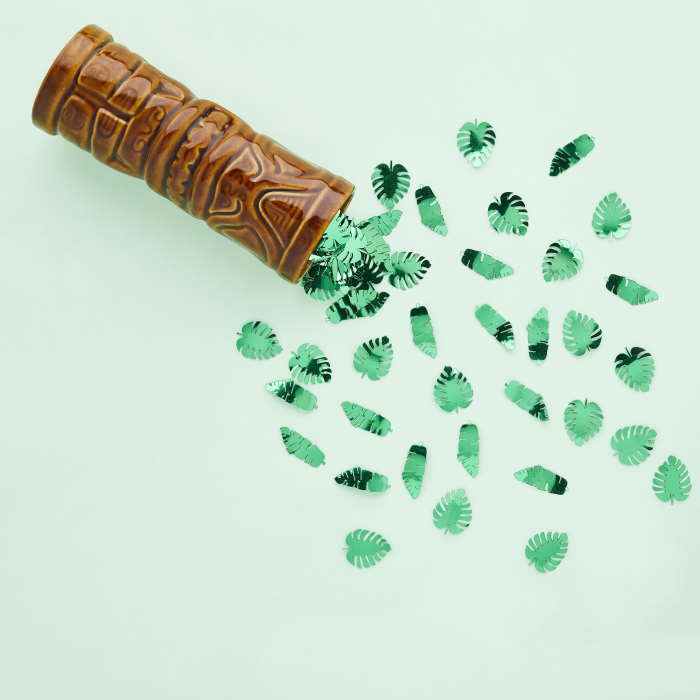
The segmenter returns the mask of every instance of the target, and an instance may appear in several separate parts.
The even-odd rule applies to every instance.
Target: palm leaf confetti
[[[593,138],[586,134],[582,134],[556,151],[550,166],[549,176],[556,176],[564,172],[578,162],[592,151],[595,145]]]
[[[667,460],[660,466],[654,475],[652,483],[652,488],[659,501],[671,503],[685,501],[688,497],[692,488],[690,476],[685,465],[681,460],[674,456],[669,456]]]
[[[432,322],[427,309],[425,306],[417,306],[410,310],[410,322],[413,342],[415,346],[429,357],[434,358],[437,356],[437,347]]]
[[[442,236],[446,236],[448,231],[440,205],[431,187],[427,186],[422,186],[415,190],[415,195],[420,218],[423,225],[434,232]]]
[[[521,482],[531,486],[541,491],[557,495],[563,495],[567,490],[568,480],[539,465],[530,467],[519,470],[514,473],[515,479]]]
[[[657,435],[656,431],[649,427],[638,425],[627,426],[616,431],[611,440],[611,446],[615,455],[620,463],[624,465],[639,465],[647,459],[653,449]]]
[[[565,409],[564,414],[564,421],[567,434],[572,441],[578,446],[582,446],[600,431],[603,421],[603,412],[598,404],[587,399],[583,401],[579,400],[574,400],[569,403]]]
[[[520,236],[524,236],[527,232],[529,225],[529,217],[525,204],[520,196],[512,192],[504,192],[498,197],[494,198],[494,201],[489,204],[487,213],[489,222],[491,226],[496,232],[512,234]]]
[[[476,119],[472,122],[466,122],[460,128],[457,135],[457,147],[459,151],[473,167],[480,168],[490,158],[494,148],[496,140],[496,135],[492,126],[487,122],[477,122]]]
[[[388,292],[378,292],[374,290],[361,290],[352,290],[345,295],[329,307],[326,311],[327,318],[333,323],[338,323],[344,320],[370,317],[375,315],[383,306],[389,298]]]
[[[260,360],[271,359],[283,351],[276,334],[270,326],[261,321],[252,321],[244,324],[241,330],[238,334],[239,336],[236,342],[236,348],[244,358]]]
[[[388,236],[396,227],[402,215],[402,211],[397,209],[393,209],[371,217],[366,220],[358,222],[357,227],[364,231],[366,228],[368,233],[377,234],[383,236]]]
[[[403,290],[410,289],[417,285],[423,278],[431,266],[431,262],[418,253],[402,251],[393,254],[385,263],[389,284],[398,289]]]
[[[388,209],[393,209],[396,204],[400,201],[408,190],[410,185],[410,175],[405,167],[401,164],[390,161],[388,165],[384,163],[378,164],[372,172],[371,181],[374,192],[381,205]]]
[[[345,541],[345,553],[346,559],[349,563],[357,568],[362,569],[372,567],[379,563],[392,549],[389,543],[381,534],[365,529],[356,529],[347,535]]]
[[[540,363],[546,359],[548,353],[549,339],[549,320],[547,308],[543,307],[538,310],[529,323],[527,327],[528,349],[529,357],[533,362]]]
[[[352,426],[379,436],[386,436],[392,429],[391,422],[383,416],[367,408],[355,403],[344,401],[341,405],[345,414]]]
[[[544,280],[548,282],[569,279],[576,275],[579,271],[583,263],[583,254],[574,244],[565,239],[560,239],[550,244],[543,259],[541,269]]]
[[[487,254],[474,249],[465,249],[461,260],[462,264],[481,276],[488,280],[499,279],[513,275],[514,271],[512,267]]]
[[[601,238],[609,238],[620,239],[626,237],[630,230],[631,226],[631,213],[629,208],[616,192],[612,192],[604,197],[598,204],[593,215],[592,224],[593,229],[596,235]]]
[[[653,357],[646,349],[639,347],[632,347],[619,354],[615,358],[615,373],[624,383],[635,391],[648,392],[655,372],[655,362]]]
[[[563,326],[563,340],[565,348],[574,356],[583,356],[588,352],[598,348],[602,340],[602,330],[594,319],[572,310],[566,315]]]
[[[307,411],[314,410],[317,406],[317,399],[315,395],[290,379],[288,380],[277,380],[266,383],[265,388],[268,392],[276,396],[282,400],[302,410]]]
[[[467,379],[461,372],[456,370],[449,366],[445,366],[436,381],[433,392],[434,398],[438,406],[445,412],[451,412],[466,408],[472,403],[473,397],[473,390],[471,385]]]
[[[424,477],[427,458],[427,450],[423,445],[415,444],[409,448],[402,473],[402,480],[411,498],[415,499],[419,496],[422,486]]]
[[[511,323],[502,316],[488,304],[482,304],[476,308],[475,313],[476,318],[485,330],[491,335],[504,347],[509,350],[514,350],[515,344],[513,329]]]
[[[465,470],[472,478],[478,475],[480,463],[479,459],[480,451],[480,444],[478,427],[474,424],[465,424],[460,427],[457,454],[457,459]]]
[[[658,300],[659,296],[655,291],[640,284],[632,280],[616,274],[610,274],[606,283],[606,288],[612,293],[633,306],[649,303]]]
[[[545,422],[549,420],[548,412],[542,396],[516,380],[511,380],[505,384],[504,390],[507,397],[517,406],[539,420]]]
[[[541,573],[545,573],[553,571],[559,566],[566,555],[568,550],[568,536],[566,533],[550,532],[541,532],[532,536],[529,540],[525,549],[525,555],[528,560],[530,565],[534,565],[536,570]]]
[[[306,343],[301,345],[291,356],[289,362],[289,368],[292,378],[305,384],[327,383],[331,380],[332,374],[331,365],[321,349],[315,345]]]
[[[345,471],[335,477],[335,483],[359,490],[379,493],[387,491],[390,487],[388,478],[382,474],[358,467],[353,468]]]
[[[446,534],[459,534],[470,525],[472,518],[472,511],[470,502],[464,490],[460,488],[447,492],[438,502],[433,510],[433,523],[435,527],[441,530]]]
[[[390,369],[393,360],[394,352],[392,344],[387,336],[382,337],[369,340],[361,344],[356,351],[354,356],[353,363],[354,368],[362,377],[366,377],[374,381],[378,380],[387,375]]]
[[[296,457],[311,467],[318,467],[325,464],[325,456],[322,450],[309,440],[297,432],[287,427],[281,427],[280,431],[283,443],[288,453]]]
[[[322,301],[330,301],[340,294],[345,294],[348,290],[346,286],[337,281],[332,269],[321,262],[314,262],[310,266],[308,271],[301,280],[302,287],[307,295],[314,299]]]

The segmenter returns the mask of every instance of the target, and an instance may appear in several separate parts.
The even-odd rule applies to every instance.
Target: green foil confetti
[[[504,390],[507,397],[517,406],[539,420],[545,422],[549,420],[548,412],[542,396],[516,380],[511,380],[505,384]]]
[[[326,383],[330,381],[332,376],[332,371],[329,361],[320,348],[312,344],[305,343],[299,346],[295,353],[293,352],[288,363],[292,378],[304,384],[313,384]]]
[[[242,356],[249,359],[263,360],[272,358],[282,352],[282,348],[276,335],[270,326],[263,322],[259,321],[252,321],[244,324],[241,330],[238,334],[238,338],[236,342],[236,347]]]
[[[564,172],[577,163],[591,152],[595,145],[593,138],[586,134],[582,134],[556,151],[550,166],[549,176],[556,176]]]
[[[436,381],[433,392],[434,398],[438,406],[445,412],[451,412],[466,408],[472,403],[473,397],[473,390],[471,385],[465,376],[460,372],[449,366],[445,366]]]
[[[593,402],[586,401],[574,400],[569,403],[565,409],[564,414],[564,421],[567,434],[572,441],[578,446],[582,446],[599,432],[602,426],[603,420],[603,414],[602,410],[598,404]]]
[[[496,134],[491,124],[484,122],[477,122],[476,119],[472,122],[466,122],[460,128],[457,135],[457,147],[459,151],[473,167],[480,168],[490,158],[494,148],[496,140]]]
[[[479,432],[476,424],[464,424],[460,427],[457,452],[457,459],[468,474],[472,477],[477,477],[480,465],[479,461],[480,447]]]
[[[390,295],[386,292],[378,292],[374,290],[352,290],[326,309],[326,317],[333,323],[338,323],[345,320],[370,317],[375,315],[383,307]]]
[[[583,254],[574,244],[565,239],[561,239],[550,244],[545,254],[541,267],[543,277],[546,282],[563,280],[571,278],[578,273],[583,263]]]
[[[427,309],[425,306],[417,306],[410,310],[410,320],[413,342],[415,346],[429,357],[434,358],[437,356],[437,349],[432,322]]]
[[[612,293],[633,306],[649,303],[659,299],[658,293],[630,279],[614,274],[610,274],[606,283],[606,288]]]
[[[335,477],[335,483],[359,490],[379,493],[387,491],[390,487],[388,478],[382,474],[358,467],[353,468],[345,471]]]
[[[539,465],[530,467],[519,470],[514,473],[515,479],[521,482],[531,486],[541,491],[557,495],[563,495],[567,490],[567,480],[553,472]]]
[[[378,164],[372,172],[371,181],[374,192],[380,203],[387,209],[393,209],[395,206],[403,197],[408,190],[410,185],[410,176],[406,168],[401,164],[390,161],[388,165],[384,163]]]
[[[618,377],[629,387],[636,391],[648,392],[655,373],[655,362],[653,357],[646,349],[639,347],[634,347],[630,349],[626,348],[624,352],[619,354],[615,357],[615,371]]]
[[[402,480],[410,496],[414,499],[418,498],[422,487],[424,477],[427,458],[427,450],[423,445],[415,444],[409,448],[402,473]]]
[[[415,195],[421,222],[429,229],[442,236],[447,236],[448,230],[442,212],[440,205],[432,189],[428,186],[422,186],[415,190]]]
[[[377,564],[391,551],[391,547],[388,541],[380,534],[366,529],[356,529],[347,535],[345,541],[346,546],[345,551],[346,560],[352,565],[359,569],[370,568]]]
[[[384,236],[388,236],[396,227],[402,215],[402,211],[397,209],[393,209],[371,217],[364,221],[358,222],[357,226],[364,232],[368,232]]]
[[[598,348],[602,340],[602,330],[594,319],[572,310],[566,315],[563,326],[563,340],[565,348],[574,356],[583,356],[588,352]]]
[[[325,464],[325,456],[322,450],[309,440],[297,432],[287,427],[281,427],[280,431],[283,443],[288,453],[296,457],[311,467],[318,467]]]
[[[511,323],[502,316],[488,304],[482,304],[476,308],[475,313],[476,318],[485,330],[491,335],[504,347],[509,350],[514,350],[515,344],[513,329]]]
[[[539,363],[543,362],[546,358],[548,353],[549,339],[549,320],[547,308],[541,307],[533,317],[527,327],[528,347],[529,358],[534,362]]]
[[[441,530],[446,534],[459,534],[465,530],[470,524],[472,519],[472,511],[470,502],[464,490],[460,488],[448,492],[442,497],[433,510],[433,523],[436,528]]]
[[[487,213],[489,222],[491,226],[496,232],[512,234],[522,236],[526,235],[529,225],[529,217],[525,204],[520,196],[512,192],[504,192],[498,197],[494,198],[493,202],[489,204]]]
[[[567,553],[569,541],[567,533],[549,532],[541,532],[532,536],[529,540],[525,549],[525,555],[528,560],[530,565],[534,565],[537,571],[543,573],[554,571],[561,563]]]
[[[355,403],[344,401],[341,405],[345,414],[352,426],[379,436],[386,436],[392,429],[391,422],[386,418],[365,407]]]
[[[685,465],[681,460],[674,456],[669,456],[667,460],[658,468],[654,475],[652,483],[652,489],[659,500],[670,503],[686,501],[691,491],[692,487],[690,476]]]
[[[374,290],[375,285],[379,284],[384,279],[386,272],[383,262],[379,262],[367,254],[363,254],[359,262],[353,265],[351,270],[343,276],[345,285],[355,290]]]
[[[302,287],[307,295],[316,300],[325,301],[329,301],[333,299],[339,294],[344,294],[348,291],[346,286],[336,281],[333,271],[323,263],[319,262],[313,262],[306,273],[301,280]]]
[[[472,249],[465,249],[461,260],[462,264],[481,276],[488,280],[499,279],[513,275],[514,271],[512,267],[485,253]]]
[[[387,271],[389,284],[398,289],[403,290],[412,288],[418,284],[423,278],[431,266],[431,262],[421,255],[413,252],[400,251],[393,254],[385,264],[386,271]]]
[[[631,226],[631,212],[625,202],[620,198],[616,192],[612,192],[604,197],[598,204],[594,213],[592,220],[592,226],[596,235],[602,238],[609,238],[620,239],[625,237],[629,233]]]
[[[624,465],[639,465],[647,459],[653,449],[657,435],[656,431],[649,427],[638,425],[633,425],[619,429],[613,436],[610,443],[614,453],[620,463]]]
[[[353,364],[354,368],[362,377],[366,377],[374,381],[378,380],[387,375],[390,369],[393,360],[394,352],[391,342],[386,335],[381,338],[377,338],[366,341],[360,345],[354,355]]]
[[[265,384],[265,389],[282,400],[302,410],[307,411],[314,410],[317,406],[317,399],[315,395],[294,382],[292,379],[271,381]]]

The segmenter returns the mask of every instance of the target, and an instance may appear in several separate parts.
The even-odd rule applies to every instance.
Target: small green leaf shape
[[[457,453],[457,459],[468,474],[472,477],[477,477],[479,470],[479,463],[480,445],[478,427],[474,424],[463,424],[460,428]]]
[[[567,480],[553,472],[539,465],[530,467],[519,470],[514,473],[514,477],[519,481],[535,488],[541,491],[557,495],[563,495],[567,490]]]
[[[434,358],[437,356],[437,347],[432,322],[427,309],[425,306],[417,306],[410,310],[410,320],[413,342],[415,346],[429,357]]]
[[[602,330],[594,319],[572,310],[566,315],[563,326],[563,340],[565,348],[574,356],[583,356],[588,352],[598,348],[602,340]]]
[[[323,301],[329,301],[335,298],[338,294],[347,292],[346,287],[337,282],[331,269],[323,262],[316,261],[312,263],[308,270],[301,280],[301,284],[304,291],[308,296],[316,300]]]
[[[355,403],[344,401],[341,405],[345,414],[352,426],[379,436],[386,436],[392,429],[391,422],[386,418],[367,408]]]
[[[625,237],[629,233],[631,226],[631,213],[626,203],[620,198],[616,192],[612,192],[604,197],[598,204],[595,210],[592,221],[592,226],[596,235],[602,238],[611,238],[620,239]]]
[[[325,464],[325,456],[322,450],[309,440],[297,432],[287,427],[281,427],[280,431],[283,443],[286,449],[289,454],[296,457],[311,467],[318,467]]]
[[[578,162],[592,151],[595,145],[593,138],[586,134],[582,134],[572,141],[557,150],[550,165],[549,176],[556,176],[564,172]]]
[[[303,343],[291,356],[289,362],[289,367],[292,377],[296,380],[304,384],[313,384],[326,383],[330,381],[332,376],[332,372],[330,364],[327,358],[319,347],[313,344]]]
[[[549,320],[547,308],[541,307],[533,317],[527,327],[528,347],[529,358],[536,363],[542,363],[546,358],[548,353],[549,337]]]
[[[390,487],[389,480],[385,475],[362,468],[358,466],[343,472],[335,477],[335,482],[342,485],[364,491],[379,493],[387,491]]]
[[[265,389],[282,400],[302,410],[307,411],[314,410],[317,406],[317,399],[315,395],[290,379],[272,381],[265,384]]]
[[[448,231],[439,202],[435,196],[433,190],[428,186],[422,186],[415,190],[415,195],[420,218],[423,225],[434,232],[442,236],[446,236]]]
[[[421,255],[413,252],[401,251],[393,254],[385,264],[388,275],[389,284],[398,289],[403,290],[412,288],[418,284],[423,278],[431,266],[431,262]]]
[[[615,371],[617,375],[624,383],[635,391],[648,392],[655,372],[655,362],[653,357],[646,349],[639,347],[632,347],[631,349],[625,348],[625,352],[618,354],[615,358]]]
[[[611,440],[611,446],[615,455],[621,464],[626,465],[639,465],[647,459],[653,449],[657,435],[656,431],[649,427],[638,425],[634,425],[624,427],[616,431]]]
[[[541,532],[532,536],[529,540],[525,549],[525,555],[528,560],[530,565],[534,565],[537,571],[543,573],[554,571],[560,564],[567,554],[569,541],[567,533],[549,532]]]
[[[481,276],[488,280],[499,279],[513,275],[514,271],[512,267],[487,254],[474,249],[465,249],[461,260],[462,264]]]
[[[659,299],[658,294],[653,290],[638,283],[633,280],[614,274],[610,274],[606,283],[606,288],[612,293],[633,306],[649,303]]]
[[[505,348],[512,351],[515,347],[515,343],[513,329],[511,323],[502,316],[488,304],[482,304],[476,308],[475,313],[476,318],[485,330],[491,335]]]
[[[512,192],[504,192],[499,197],[495,197],[493,202],[489,203],[487,214],[491,226],[496,232],[512,234],[522,236],[526,235],[529,225],[529,217],[525,204],[520,196]]]
[[[410,496],[414,499],[418,498],[421,490],[424,477],[427,458],[427,450],[423,445],[415,444],[409,448],[402,473],[402,480]]]
[[[459,534],[470,525],[472,518],[472,511],[470,502],[463,488],[448,491],[438,502],[433,510],[433,522],[436,528],[442,530],[445,534],[449,533],[454,535]]]
[[[549,420],[548,412],[542,396],[516,380],[511,380],[505,384],[504,390],[507,397],[517,406],[539,420],[545,422]]]
[[[690,476],[685,465],[681,460],[674,456],[669,456],[667,460],[658,468],[654,475],[652,483],[652,488],[659,501],[672,503],[685,501],[688,497],[692,488]]]
[[[393,360],[394,352],[392,344],[387,336],[382,337],[369,340],[361,344],[356,351],[354,356],[353,363],[354,368],[362,377],[366,377],[374,381],[378,380],[387,375],[390,369]]]
[[[336,256],[344,254],[344,257],[353,257],[350,253],[345,254],[346,247],[351,246],[351,239],[357,238],[357,228],[350,217],[340,211],[335,215],[326,228],[320,241],[314,251],[314,255],[320,258],[325,258],[329,256]]]
[[[473,390],[471,385],[465,376],[460,372],[449,366],[445,366],[436,381],[433,392],[436,403],[443,411],[451,412],[466,408],[472,403],[473,397]]]
[[[327,318],[333,323],[338,323],[345,320],[372,317],[383,307],[390,295],[386,292],[378,292],[374,290],[360,290],[351,290],[328,308],[327,307],[326,314]]]
[[[371,217],[364,221],[358,222],[357,226],[364,232],[366,228],[370,232],[383,236],[388,236],[396,227],[402,215],[402,211],[397,209],[393,209]]]
[[[457,147],[459,151],[473,167],[480,168],[483,164],[487,162],[491,155],[496,141],[496,134],[491,124],[484,122],[478,122],[476,119],[472,122],[467,122],[462,125],[457,134]]]
[[[569,279],[576,275],[579,271],[583,263],[583,254],[574,244],[565,239],[560,239],[550,244],[543,259],[541,269],[544,280],[548,282]]]
[[[389,543],[381,534],[365,529],[356,529],[347,535],[345,541],[346,560],[352,565],[359,569],[364,569],[372,567],[379,563],[392,549]]]
[[[375,286],[380,283],[386,275],[386,271],[383,262],[378,262],[367,254],[363,254],[359,262],[351,266],[347,273],[343,275],[343,284],[347,287],[357,290],[374,290]]]
[[[390,161],[389,164],[381,163],[376,166],[372,172],[371,181],[374,192],[380,203],[386,208],[390,210],[400,201],[408,190],[410,185],[410,176],[406,168],[401,164]]]
[[[574,400],[569,403],[565,409],[564,414],[564,421],[567,434],[572,441],[578,446],[582,446],[600,431],[603,421],[603,412],[598,404],[587,399],[583,401],[579,400]]]
[[[236,342],[236,348],[244,358],[261,360],[273,358],[283,351],[276,334],[270,326],[261,321],[252,321],[244,324],[241,330],[238,334],[238,338]]]

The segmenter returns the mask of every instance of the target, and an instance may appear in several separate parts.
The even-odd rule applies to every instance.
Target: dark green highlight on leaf
[[[446,534],[459,534],[470,525],[472,518],[472,512],[470,502],[466,494],[464,489],[456,489],[446,493],[436,505],[433,511],[433,522],[436,528],[440,529]]]
[[[457,458],[460,463],[468,474],[473,477],[477,477],[479,470],[479,459],[480,449],[479,432],[476,424],[465,424],[460,427],[457,454]]]
[[[412,309],[410,313],[410,320],[413,342],[415,346],[431,358],[437,357],[437,348],[431,319],[425,306],[417,306]]]
[[[393,254],[385,264],[389,283],[394,287],[403,290],[412,288],[418,284],[423,278],[431,266],[431,262],[419,254],[411,252],[401,251]]]
[[[478,168],[482,166],[491,156],[496,140],[496,134],[490,123],[473,121],[474,122],[466,122],[459,130],[457,136],[457,146],[459,151],[473,167]]]
[[[391,423],[389,420],[373,411],[358,404],[345,401],[341,405],[345,414],[352,426],[379,436],[385,436],[392,430]]]
[[[512,325],[492,307],[486,303],[477,307],[475,311],[475,316],[484,329],[508,350],[514,350],[515,343]]]
[[[358,222],[357,227],[364,231],[366,228],[369,232],[383,236],[388,236],[396,227],[402,215],[402,211],[397,209],[393,209],[371,217],[364,221]]]
[[[650,455],[655,443],[657,433],[653,428],[637,425],[632,426],[627,426],[618,430],[611,439],[611,446],[615,455],[622,465],[638,465],[645,461]]]
[[[236,342],[236,348],[245,358],[260,360],[269,359],[277,355],[282,352],[282,348],[276,335],[270,326],[263,322],[259,321],[252,321],[244,324],[240,332],[238,333],[239,337]]]
[[[365,376],[371,380],[378,380],[388,374],[393,360],[394,352],[392,345],[388,337],[384,336],[385,337],[372,339],[365,342],[360,345],[355,353],[353,361],[354,369],[364,377]]]
[[[529,224],[529,217],[525,204],[520,196],[511,192],[504,192],[491,203],[488,205],[488,217],[491,227],[498,232],[524,236],[527,232]]]
[[[316,445],[299,433],[287,427],[281,427],[280,431],[283,443],[288,453],[296,457],[311,467],[318,467],[325,464],[325,455]]]
[[[402,480],[411,498],[415,499],[419,496],[424,477],[427,458],[427,450],[423,445],[415,444],[410,447],[405,461],[402,476]]]
[[[448,232],[447,226],[444,219],[440,205],[432,190],[429,186],[423,186],[416,189],[415,194],[416,200],[421,221],[427,228],[442,236],[446,236]]]
[[[294,382],[292,379],[271,381],[265,384],[265,389],[272,394],[292,405],[305,411],[311,411],[317,407],[317,399],[315,395]]]
[[[374,192],[380,203],[388,209],[393,209],[396,204],[400,201],[408,190],[410,185],[410,176],[406,168],[401,164],[390,161],[389,164],[381,163],[376,166],[372,173],[371,180]]]
[[[358,467],[353,468],[345,471],[335,477],[335,482],[342,485],[364,491],[379,493],[388,490],[390,487],[388,478],[382,474]]]
[[[301,280],[302,287],[307,295],[314,299],[322,301],[328,301],[334,298],[340,293],[345,293],[347,288],[336,281],[333,272],[326,264],[319,262],[313,262]]]
[[[592,221],[593,229],[596,235],[602,238],[611,238],[619,239],[623,238],[628,234],[631,227],[631,214],[629,208],[615,191],[605,196],[598,204],[594,213]]]
[[[659,296],[656,292],[630,279],[614,274],[610,274],[605,287],[611,292],[633,306],[652,302],[658,300]]]
[[[644,392],[648,392],[655,372],[655,361],[651,354],[646,350],[640,347],[633,347],[631,350],[626,348],[624,352],[617,355],[615,359],[615,371],[618,377],[628,386],[634,390]]]
[[[296,352],[293,352],[289,362],[289,367],[292,377],[296,380],[306,384],[328,383],[331,380],[332,374],[330,363],[320,348],[312,344],[305,343],[299,346]]]
[[[543,259],[541,268],[543,277],[546,282],[568,279],[576,275],[579,271],[583,263],[583,254],[574,244],[565,239],[561,239],[550,244]]]
[[[567,315],[564,321],[563,328],[563,341],[566,349],[575,356],[581,356],[599,347],[602,340],[602,331],[595,320],[585,315],[572,310]]]
[[[346,546],[345,549],[347,561],[358,569],[368,568],[374,566],[378,563],[391,551],[391,547],[389,543],[384,537],[377,533],[364,529],[356,529],[347,535],[345,541]]]
[[[564,172],[578,162],[592,151],[595,145],[594,140],[586,134],[578,136],[578,137],[557,150],[550,166],[549,176],[556,176]]]
[[[388,292],[379,292],[372,290],[351,290],[327,309],[326,314],[329,320],[333,323],[338,323],[345,320],[370,317],[375,315],[383,306],[389,298]]]
[[[476,273],[488,280],[504,278],[513,275],[514,271],[512,267],[500,261],[485,253],[472,249],[466,249],[463,254],[462,259],[462,263]]]
[[[519,481],[535,488],[541,491],[553,494],[560,495],[564,494],[567,490],[567,480],[553,472],[539,465],[519,470],[514,473],[514,477]]]
[[[505,395],[517,406],[539,420],[545,422],[549,420],[548,412],[542,396],[535,392],[516,380],[511,380],[505,384]]]
[[[460,409],[466,408],[472,403],[473,397],[473,390],[471,385],[465,376],[460,372],[449,366],[445,366],[436,381],[434,388],[434,397],[437,404],[441,409],[447,412],[456,411]]]
[[[657,498],[663,502],[673,503],[685,501],[688,497],[692,488],[690,476],[684,463],[676,457],[670,455],[667,460],[658,468],[653,477],[652,488]]]
[[[567,434],[574,443],[579,446],[583,445],[593,437],[600,431],[603,421],[603,414],[599,405],[594,402],[589,402],[587,399],[583,401],[577,400],[571,401],[564,410],[564,421]]]
[[[528,347],[529,356],[531,360],[537,363],[543,362],[546,358],[548,353],[549,339],[549,320],[547,308],[542,307],[533,317],[527,327]]]
[[[560,565],[567,553],[569,541],[566,533],[550,532],[541,532],[532,536],[529,540],[525,549],[525,555],[528,560],[530,565],[534,565],[538,572],[545,573],[553,571]]]

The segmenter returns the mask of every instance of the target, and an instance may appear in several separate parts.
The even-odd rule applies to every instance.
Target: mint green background
[[[249,700],[432,700],[443,697],[597,700],[676,700],[700,696],[696,658],[700,642],[700,456],[697,427],[697,294],[697,7],[693,2],[401,2],[91,2],[15,3],[5,9],[0,30],[3,72],[0,265],[0,696],[9,700],[173,700],[245,698]],[[451,232],[445,240],[421,227],[411,192],[393,246],[427,254],[434,267],[418,289],[395,295],[377,319],[333,327],[322,320],[322,311],[247,254],[133,180],[111,171],[71,145],[35,130],[28,118],[36,87],[56,52],[78,27],[93,21],[203,96],[217,100],[290,147],[358,183],[352,213],[360,218],[378,212],[368,181],[374,163],[394,158],[409,167],[415,185],[430,184],[440,199]],[[335,380],[317,391],[321,408],[312,416],[298,414],[265,393],[263,382],[284,376],[287,352],[301,342],[319,343],[334,363]],[[263,318],[278,330],[286,352],[269,364],[246,362],[233,351],[234,331],[251,318]],[[494,123],[498,142],[490,164],[476,173],[459,157],[453,141],[459,124],[476,116]],[[652,458],[636,469],[617,465],[607,444],[614,429],[633,423],[652,425],[660,433]],[[355,571],[342,560],[342,538],[355,526],[376,529],[390,540],[394,551],[375,570]],[[628,343],[651,349],[659,370],[650,395],[633,394],[613,373],[613,356]],[[528,537],[542,529],[566,529],[571,541],[569,556],[556,572],[542,577],[527,567],[523,552]],[[657,501],[650,490],[653,470],[671,453],[686,461],[697,489],[686,503],[671,507]],[[542,282],[538,265],[549,243],[562,236],[580,244],[586,257],[581,276],[557,287]],[[486,205],[504,189],[523,195],[532,219],[526,238],[498,237],[487,224]],[[560,324],[570,307],[594,316],[605,330],[602,348],[585,358],[571,358],[561,345]],[[439,412],[430,394],[443,363],[463,369],[475,388],[474,405],[455,417]],[[431,525],[431,509],[445,490],[466,487],[475,512],[471,528],[459,537],[444,537]],[[598,241],[589,225],[596,203],[614,190],[633,208],[633,231],[622,242]],[[602,405],[606,421],[600,434],[582,449],[573,446],[563,430],[562,411],[571,399],[588,397]],[[391,374],[378,383],[363,382],[352,369],[352,354],[360,341],[389,334],[397,351]],[[370,406],[390,417],[396,429],[384,440],[349,429],[338,404],[346,399]],[[357,464],[388,474],[395,487],[376,499],[333,485],[332,475]],[[524,327],[541,304],[548,304],[553,332],[551,359],[537,368],[527,358]],[[315,471],[287,456],[277,435],[285,424],[316,440],[328,454],[328,465]],[[433,362],[411,347],[408,310],[419,302],[431,308],[441,355]],[[489,283],[464,270],[458,260],[467,245],[487,251],[517,268],[511,279]],[[513,377],[543,393],[552,421],[542,425],[508,404],[500,387]],[[609,272],[627,275],[660,291],[661,302],[633,309],[602,289]],[[557,179],[546,176],[554,150],[584,131],[598,137],[595,153]],[[482,433],[482,474],[472,482],[454,459],[459,424],[474,421]],[[514,322],[517,353],[504,353],[472,317],[479,303],[489,303]],[[517,483],[512,472],[539,463],[570,479],[571,493],[557,499]],[[414,503],[402,489],[399,478],[407,448],[416,441],[430,446],[423,493]]]

